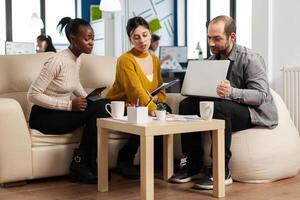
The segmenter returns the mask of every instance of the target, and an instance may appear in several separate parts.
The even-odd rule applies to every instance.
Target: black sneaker
[[[178,183],[185,183],[191,181],[191,180],[196,177],[194,176],[200,173],[200,169],[195,169],[191,168],[188,164],[183,167],[177,172],[169,179],[171,182]]]
[[[209,190],[213,189],[213,179],[211,171],[211,169],[209,173],[208,173],[202,178],[196,181],[193,187],[193,188],[198,189],[202,189]],[[233,181],[231,177],[231,173],[230,170],[226,170],[225,175],[225,185],[229,185],[233,183]]]
[[[140,177],[140,170],[132,164],[128,162],[118,162],[117,164],[116,171],[126,178],[136,180],[134,179],[139,179]]]

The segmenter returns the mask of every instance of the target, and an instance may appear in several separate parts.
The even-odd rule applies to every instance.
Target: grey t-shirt
[[[250,111],[251,121],[254,125],[265,126],[272,128],[276,127],[278,123],[278,118],[277,109],[270,91],[266,73],[266,67],[265,63],[263,59],[259,54],[254,52],[247,48],[236,44],[234,46],[228,58],[230,60],[230,64],[227,75],[227,80],[229,80],[231,84],[231,92],[229,97],[230,99],[239,103],[248,105],[249,111]],[[217,54],[208,58],[211,60],[217,60],[221,57]]]

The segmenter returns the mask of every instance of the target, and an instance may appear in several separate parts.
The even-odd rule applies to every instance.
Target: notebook
[[[219,85],[221,81],[225,80],[227,73],[230,61],[228,60],[207,60],[203,61],[189,61],[188,65],[184,79],[182,88],[181,93],[182,95],[191,96],[217,97],[219,97],[216,92],[217,85]]]
[[[151,96],[155,96],[157,94],[162,90],[164,90],[170,87],[176,83],[180,82],[180,79],[175,79],[175,80],[165,83],[164,83],[157,88],[153,91],[151,92]]]

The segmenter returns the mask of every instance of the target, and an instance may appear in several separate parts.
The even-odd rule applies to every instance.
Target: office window
[[[39,17],[40,15],[40,0],[12,0],[12,37],[13,41],[18,42],[34,42],[36,41],[36,37],[40,34],[40,30],[37,30],[31,27],[30,26],[30,21],[31,17],[34,12],[38,14]]]
[[[185,1],[177,1],[177,11],[176,9],[177,15],[177,45],[180,46],[184,46],[186,45],[185,40],[186,42],[186,18],[185,20],[186,12],[186,5]]]
[[[237,43],[247,47],[250,48],[252,47],[252,0],[236,0],[236,14],[237,34]]]
[[[5,9],[5,1],[0,1],[0,54],[5,54],[5,49],[4,47],[6,39],[6,17],[5,12],[6,14]]]
[[[69,42],[68,41],[64,35],[63,31],[63,35],[60,35],[56,27],[62,17],[68,17],[75,18],[75,1],[73,0],[62,0],[64,1],[58,0],[47,0],[45,1],[46,13],[46,17],[45,15],[46,21],[46,34],[50,35],[52,38],[54,44],[66,44]]]
[[[210,0],[210,7],[211,5],[210,10],[210,19],[212,19],[216,17],[217,16],[221,15],[225,15],[229,16],[230,14],[230,1],[228,0]]]
[[[203,55],[204,57],[208,56],[206,55],[207,43],[207,32],[206,25],[207,11],[207,7],[206,0],[200,0],[202,1],[194,0],[187,0],[187,22],[186,20],[187,26],[187,37],[188,55],[188,59],[197,59],[198,57],[198,53],[196,49],[197,47],[197,43],[199,42],[202,49]]]
[[[203,52],[203,58],[209,57],[207,55],[207,28],[206,26],[207,16],[209,13],[209,21],[219,15],[230,15],[230,10],[232,5],[230,5],[230,0],[209,0],[210,5],[208,10],[207,0],[186,0],[187,4],[186,3],[187,10],[186,15],[187,17],[185,26],[187,27],[186,37],[188,49],[188,59],[197,59],[198,57],[196,48],[199,41]],[[235,0],[236,19],[237,29],[237,43],[245,46],[251,48],[252,44],[252,0]],[[186,35],[178,31],[178,41],[182,41],[185,36]],[[231,8],[234,9],[234,7]]]

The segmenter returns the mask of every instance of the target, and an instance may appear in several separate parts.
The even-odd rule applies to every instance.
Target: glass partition
[[[249,48],[253,47],[252,46],[252,0],[236,0],[236,14],[237,34],[237,43],[245,46]]]
[[[187,3],[187,37],[188,55],[188,59],[198,59],[198,49],[197,51],[198,43],[201,46],[204,58],[205,56],[206,58],[207,40],[207,32],[206,25],[207,11],[207,7],[206,0],[197,1],[193,0],[188,0]]]
[[[46,34],[51,36],[53,43],[60,44],[64,44],[68,43],[68,41],[64,35],[63,31],[63,35],[60,35],[57,29],[57,25],[61,19],[61,18],[66,17],[76,18],[75,17],[75,1],[73,0],[47,0],[45,1],[46,13],[45,17],[46,19]]]
[[[5,54],[5,48],[6,32],[6,17],[5,13],[6,15],[5,8],[5,1],[0,1],[0,54]]]
[[[12,40],[16,42],[34,42],[36,41],[36,37],[41,33],[41,30],[39,29],[34,28],[30,26],[30,20],[33,13],[37,13],[37,14],[40,18],[40,0],[12,0]]]

